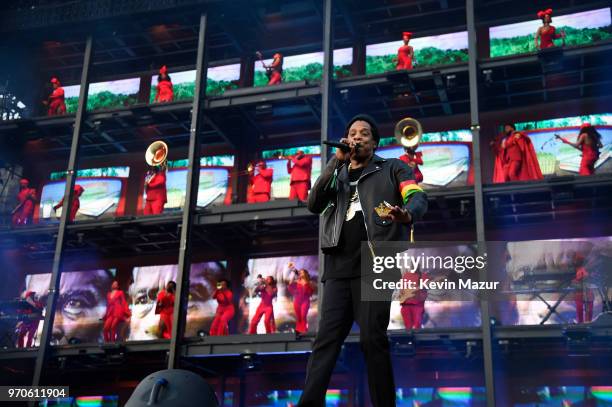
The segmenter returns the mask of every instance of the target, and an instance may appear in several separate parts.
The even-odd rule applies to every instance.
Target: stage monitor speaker
[[[215,394],[211,386],[200,376],[190,371],[177,369],[169,369],[152,373],[140,382],[124,407],[218,407],[219,405]]]

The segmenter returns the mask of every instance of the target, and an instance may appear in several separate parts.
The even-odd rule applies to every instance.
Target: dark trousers
[[[371,400],[374,407],[395,407],[395,387],[387,334],[391,302],[379,301],[367,302],[361,301],[360,288],[361,278],[333,279],[324,282],[323,297],[319,327],[308,364],[305,385],[298,406],[305,407],[325,407],[325,394],[342,345],[349,332],[354,321],[358,322],[360,329],[360,345],[366,361],[369,388]]]

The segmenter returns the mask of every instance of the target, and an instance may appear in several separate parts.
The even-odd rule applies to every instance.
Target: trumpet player
[[[248,171],[250,181],[249,184],[249,190],[247,196],[247,203],[266,202],[270,200],[271,187],[273,176],[273,168],[267,168],[265,161],[261,160],[254,166],[249,166]]]
[[[308,197],[308,192],[311,186],[312,158],[310,155],[306,155],[303,150],[298,150],[296,155],[288,157],[287,166],[287,170],[290,175],[290,189],[289,200],[295,200],[306,201]]]

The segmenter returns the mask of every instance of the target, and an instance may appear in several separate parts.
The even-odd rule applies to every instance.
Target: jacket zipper
[[[363,206],[362,207],[362,215],[364,219],[364,225],[366,230],[366,234],[368,241],[368,245],[370,249],[372,256],[373,260],[376,256],[373,247],[373,245],[370,240],[369,235],[367,224],[367,219],[366,219]],[[380,166],[377,166],[375,171],[372,171],[368,173],[364,174],[361,175],[357,181],[356,189],[358,200],[359,198],[360,205],[362,201],[360,199],[358,187],[359,183],[364,176],[371,174],[380,170]]]

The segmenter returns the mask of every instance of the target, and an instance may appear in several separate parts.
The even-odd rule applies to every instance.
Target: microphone
[[[331,147],[335,147],[340,149],[344,152],[349,152],[351,151],[351,147],[347,144],[331,141],[323,141],[323,144],[327,145]],[[357,143],[355,145],[355,149],[359,148],[361,144]]]

